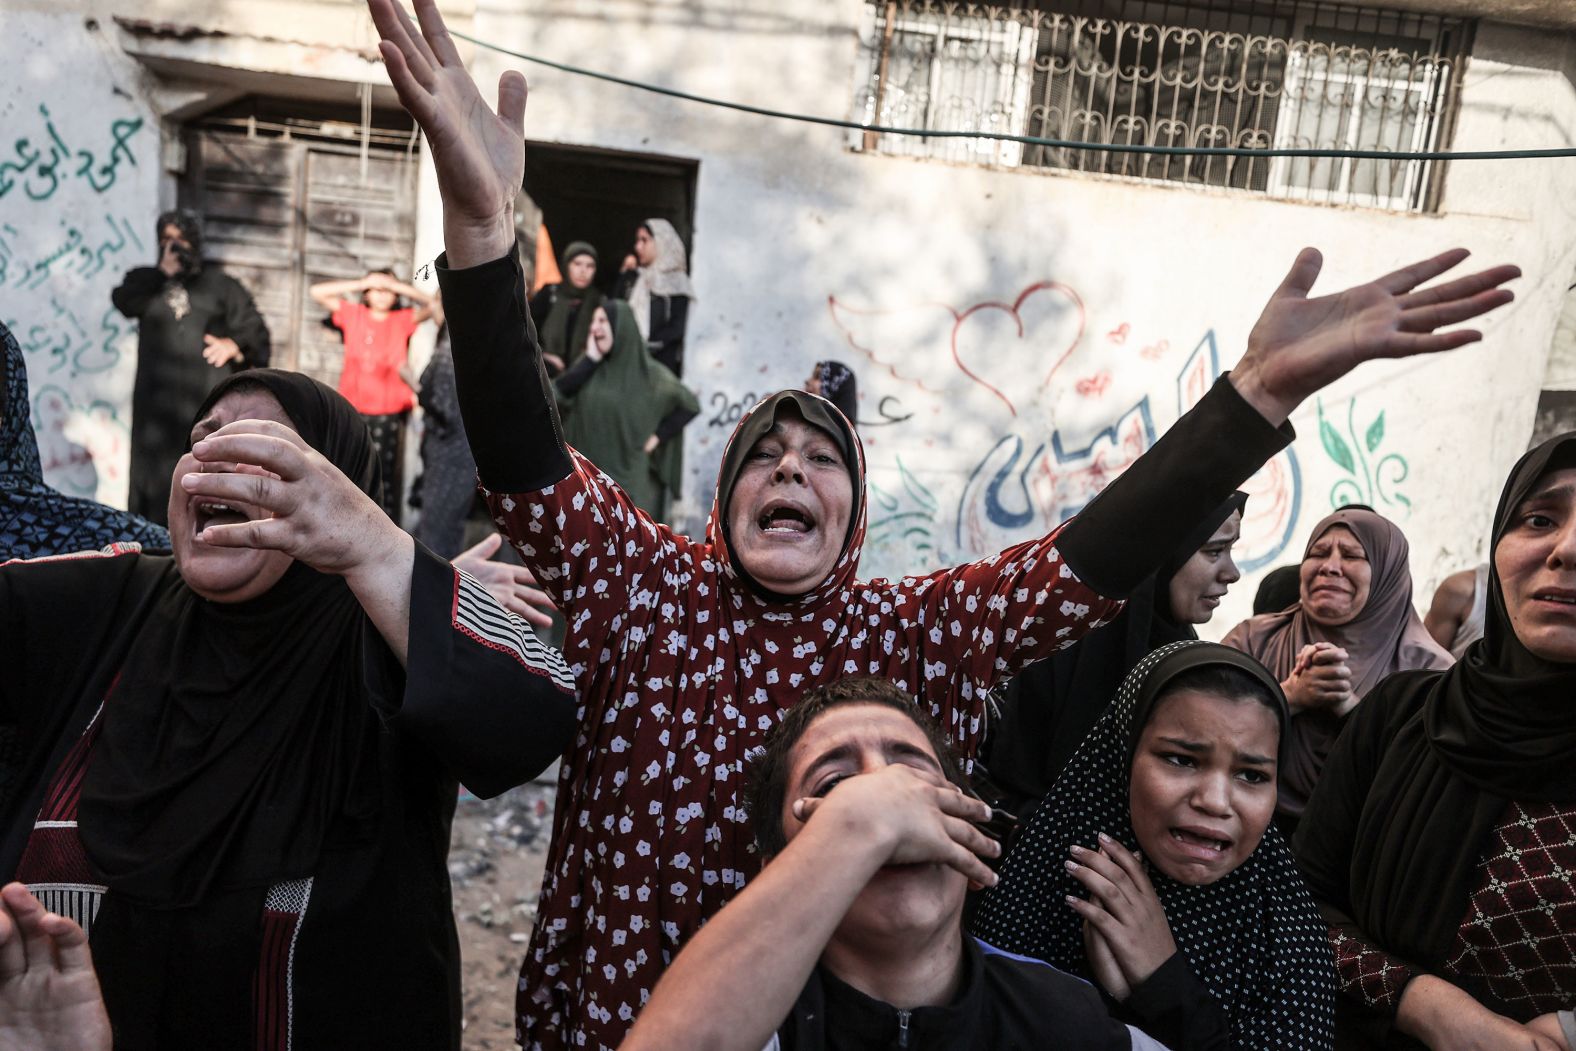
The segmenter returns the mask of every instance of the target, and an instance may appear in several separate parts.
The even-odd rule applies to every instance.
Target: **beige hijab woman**
[[[1398,671],[1449,668],[1454,659],[1430,637],[1413,605],[1413,585],[1408,566],[1409,544],[1397,525],[1368,508],[1342,508],[1320,521],[1311,533],[1304,556],[1306,563],[1319,539],[1335,527],[1344,527],[1357,538],[1370,565],[1370,581],[1367,599],[1353,618],[1336,625],[1319,622],[1305,606],[1309,598],[1305,574],[1299,602],[1284,611],[1252,617],[1235,627],[1221,642],[1253,655],[1284,683],[1291,678],[1304,647],[1324,642],[1346,651],[1353,697],[1359,701],[1384,678]],[[1348,713],[1309,707],[1293,710],[1282,751],[1277,815],[1284,827],[1299,819]]]

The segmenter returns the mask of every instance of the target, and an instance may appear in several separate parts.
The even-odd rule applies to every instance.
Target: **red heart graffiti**
[[[1073,289],[1058,282],[1045,281],[1033,284],[1024,289],[1011,305],[998,302],[979,303],[959,314],[953,330],[951,342],[953,359],[963,373],[999,398],[1013,415],[1017,415],[1016,407],[1001,388],[980,374],[986,369],[980,361],[967,363],[959,339],[965,324],[972,317],[981,317],[990,311],[1000,311],[1009,315],[1014,324],[1018,338],[1023,339],[1027,336],[1022,312],[1024,305],[1033,297],[1049,293],[1063,296],[1071,304],[1077,315],[1076,330],[1072,338],[1054,359],[1037,386],[1030,391],[1031,396],[1043,391],[1057,371],[1079,345],[1085,329],[1086,313],[1081,299]],[[987,353],[995,355],[997,360],[1005,359],[1005,349],[998,344],[983,348]],[[1016,363],[1009,361],[1009,367],[1016,367]]]

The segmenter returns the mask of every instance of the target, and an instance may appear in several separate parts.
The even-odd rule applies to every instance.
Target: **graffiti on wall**
[[[0,110],[7,132],[0,144],[0,319],[12,330],[24,352],[33,394],[32,416],[47,481],[64,491],[124,506],[129,449],[128,432],[136,327],[111,307],[110,294],[131,267],[152,264],[151,225],[158,206],[158,124],[150,107],[133,92],[138,74],[130,62],[106,51],[79,19],[63,18],[45,11],[17,11],[7,16],[7,33],[38,57],[0,86]]]
[[[1329,496],[1331,509],[1355,503],[1367,505],[1382,513],[1393,514],[1397,508],[1403,517],[1410,513],[1411,501],[1398,487],[1408,479],[1411,470],[1407,459],[1399,453],[1381,450],[1386,438],[1385,414],[1382,410],[1359,431],[1356,402],[1354,398],[1348,401],[1344,429],[1332,423],[1326,415],[1322,399],[1316,402],[1321,445],[1328,457],[1346,475],[1335,482]]]
[[[860,426],[871,468],[867,562],[872,573],[906,574],[983,556],[1045,532],[1076,513],[1155,442],[1166,424],[1198,402],[1222,373],[1214,330],[1186,342],[1145,330],[1129,321],[1095,325],[1086,296],[1064,282],[1043,280],[1028,283],[1016,294],[959,307],[937,302],[883,310],[828,297],[829,316],[861,380]],[[1270,564],[1285,551],[1300,512],[1302,479],[1295,453],[1287,449],[1247,484],[1250,498],[1238,560],[1247,571]],[[703,396],[712,427],[730,430],[764,385],[745,391],[713,390]],[[1179,362],[1176,346],[1193,348]]]

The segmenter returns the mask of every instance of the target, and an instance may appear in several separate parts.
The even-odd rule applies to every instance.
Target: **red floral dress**
[[[855,579],[865,522],[861,511],[846,552],[820,589],[794,603],[768,603],[742,584],[730,564],[715,507],[703,543],[678,535],[646,518],[591,462],[574,453],[575,471],[563,481],[533,494],[485,493],[499,524],[564,611],[569,626],[563,650],[580,689],[579,735],[563,766],[538,920],[521,976],[517,1005],[519,1037],[526,1048],[616,1047],[672,957],[698,927],[737,893],[758,866],[741,798],[747,756],[784,712],[814,685],[848,675],[882,676],[920,697],[965,755],[973,754],[988,689],[1030,662],[1070,643],[1121,607],[1085,587],[1060,559],[1053,534],[961,567],[895,581]]]

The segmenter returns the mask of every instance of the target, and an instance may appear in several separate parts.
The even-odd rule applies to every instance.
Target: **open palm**
[[[400,101],[426,134],[444,204],[446,240],[453,255],[456,227],[465,227],[470,233],[512,237],[512,206],[524,176],[524,115],[528,90],[522,74],[509,70],[500,77],[496,114],[487,104],[465,67],[433,0],[414,0],[420,31],[394,0],[368,0],[369,10],[382,39],[379,48]]]
[[[1365,361],[1441,352],[1482,339],[1480,330],[1435,331],[1482,315],[1514,300],[1513,292],[1498,286],[1521,275],[1516,266],[1500,266],[1422,290],[1419,286],[1458,266],[1470,253],[1457,248],[1338,293],[1315,298],[1309,295],[1322,267],[1322,257],[1316,249],[1304,249],[1253,328],[1245,356],[1233,375],[1233,383],[1275,423],[1282,421],[1299,402]]]

